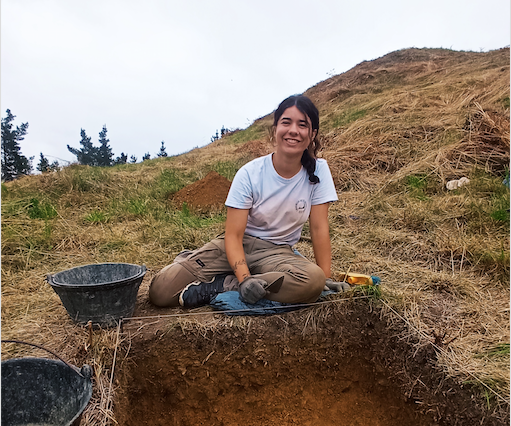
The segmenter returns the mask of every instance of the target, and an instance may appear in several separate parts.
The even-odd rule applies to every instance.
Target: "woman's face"
[[[306,150],[318,131],[312,129],[311,123],[310,119],[295,106],[286,109],[279,119],[275,129],[276,150],[280,153],[291,155],[301,156],[304,150]]]

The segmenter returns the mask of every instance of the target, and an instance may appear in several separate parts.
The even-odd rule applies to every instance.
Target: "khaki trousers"
[[[310,303],[316,301],[324,288],[326,278],[322,269],[318,266],[302,256],[295,253],[289,245],[278,245],[255,237],[244,235],[243,244],[247,265],[252,276],[262,279],[270,283],[284,275],[284,281],[278,293],[270,293],[266,299],[286,303]],[[149,291],[149,297],[152,303],[159,306],[179,306],[179,294],[190,283],[196,281],[207,282],[217,275],[222,274],[230,274],[224,282],[224,291],[238,290],[239,284],[228,262],[225,250],[224,236],[220,236],[197,250],[180,253],[176,258],[173,263],[165,267],[153,278]]]

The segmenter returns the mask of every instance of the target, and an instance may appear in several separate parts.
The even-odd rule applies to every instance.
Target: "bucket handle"
[[[82,369],[78,369],[78,368],[72,365],[67,362],[54,352],[40,345],[32,343],[16,340],[1,340],[1,343],[11,343],[22,344],[38,348],[46,351],[51,354],[57,358],[69,367],[78,373],[81,377],[86,378],[90,378],[92,374],[91,368],[87,364],[82,367]]]

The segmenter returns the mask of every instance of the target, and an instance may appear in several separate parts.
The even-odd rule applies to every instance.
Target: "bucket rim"
[[[68,363],[60,359],[55,359],[40,357],[29,356],[25,357],[19,357],[6,359],[1,361],[2,365],[6,364],[17,363],[21,362],[22,363],[30,361],[38,361],[43,363],[52,364],[56,364],[64,367],[71,370],[78,375],[86,380],[90,381],[90,377],[87,377],[80,373],[81,370],[76,366]]]
[[[129,283],[135,283],[140,279],[139,286],[146,272],[144,271],[137,275],[129,278],[111,282],[99,283],[70,284],[64,283],[55,283],[50,275],[47,280],[53,288],[66,289],[72,290],[89,289],[110,289],[116,287],[120,287],[125,285]]]
[[[102,288],[121,285],[128,282],[137,280],[145,275],[147,271],[146,265],[141,265],[129,263],[117,262],[102,262],[104,263],[89,264],[78,266],[61,271],[54,274],[47,274],[47,280],[50,285],[54,287],[69,288],[77,288],[75,289],[85,288],[102,287]],[[59,274],[73,270],[98,265],[125,265],[134,266],[141,269],[136,274],[125,278],[118,279],[118,280],[100,283],[85,283],[81,284],[71,283],[66,283],[55,281],[55,277]]]

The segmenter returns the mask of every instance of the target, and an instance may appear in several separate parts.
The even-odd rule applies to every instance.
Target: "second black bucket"
[[[91,368],[85,364],[80,370],[61,361],[41,358],[21,358],[2,361],[1,366],[1,426],[43,425],[66,426],[75,426],[80,424],[81,415],[92,395]]]
[[[77,267],[48,276],[47,280],[54,290],[59,296],[64,306],[72,319],[81,324],[87,324],[90,320],[94,325],[105,326],[115,326],[120,319],[130,317],[134,310],[139,287],[146,272],[146,266],[123,263],[105,263],[101,264],[93,264]]]

